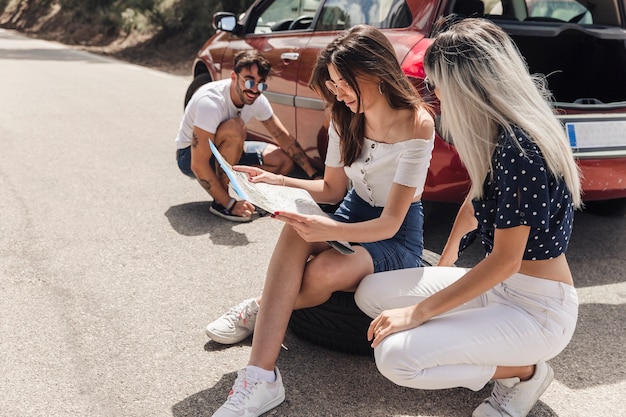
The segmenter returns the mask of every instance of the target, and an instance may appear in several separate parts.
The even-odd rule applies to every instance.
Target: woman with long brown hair
[[[285,224],[269,264],[262,297],[245,301],[208,326],[207,334],[220,343],[236,343],[254,332],[251,355],[247,367],[240,371],[227,401],[213,416],[236,416],[244,409],[256,417],[284,401],[282,379],[276,363],[292,310],[323,304],[335,291],[354,291],[363,277],[374,272],[420,266],[423,246],[423,214],[420,200],[434,143],[434,121],[400,66],[392,46],[380,30],[362,25],[351,28],[334,40],[319,56],[309,85],[330,104],[331,121],[324,179],[306,180],[285,177],[250,167],[236,168],[249,173],[251,181],[260,181],[306,189],[317,202],[342,203],[332,216],[311,216],[282,212],[271,215]],[[346,256],[329,247],[326,241],[347,241],[353,243],[354,253]]]

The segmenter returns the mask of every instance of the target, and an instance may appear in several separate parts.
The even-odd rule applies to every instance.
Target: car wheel
[[[184,108],[185,108],[193,95],[197,90],[201,86],[212,81],[211,75],[207,73],[203,73],[195,77],[189,86],[185,95],[184,102]]]
[[[353,292],[334,292],[328,301],[318,306],[293,311],[289,324],[289,329],[297,336],[312,343],[329,349],[351,354],[367,356],[373,356],[373,351],[366,337],[367,330],[372,319],[363,313],[356,305]],[[423,250],[423,262],[425,266],[436,265],[439,259],[439,255],[429,250]]]

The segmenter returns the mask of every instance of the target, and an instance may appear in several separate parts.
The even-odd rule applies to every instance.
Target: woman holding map
[[[330,106],[329,142],[323,179],[307,180],[286,177],[251,167],[235,167],[249,174],[249,180],[306,189],[318,203],[342,203],[333,215],[306,215],[290,212],[274,212],[272,217],[285,223],[269,264],[262,297],[244,301],[208,326],[207,333],[214,341],[226,344],[238,343],[255,331],[248,367],[240,371],[226,403],[215,412],[214,416],[235,416],[246,410],[255,410],[252,415],[258,416],[282,403],[285,397],[282,381],[276,363],[292,311],[322,304],[336,291],[354,291],[365,276],[372,273],[420,266],[423,246],[423,213],[420,201],[434,144],[434,121],[426,106],[400,67],[392,45],[378,29],[358,24],[338,36],[319,56],[309,84]],[[350,241],[355,252],[346,256],[331,248],[326,241]]]

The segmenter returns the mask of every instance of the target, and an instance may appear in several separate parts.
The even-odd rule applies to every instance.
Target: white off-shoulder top
[[[371,205],[381,207],[385,206],[392,183],[398,184],[410,187],[416,187],[415,196],[420,195],[423,191],[426,178],[434,146],[434,133],[431,139],[411,139],[395,143],[389,143],[379,142],[365,138],[364,145],[360,156],[350,167],[343,165],[340,155],[340,139],[331,122],[329,129],[329,140],[325,164],[330,167],[343,167],[355,190],[360,197]]]

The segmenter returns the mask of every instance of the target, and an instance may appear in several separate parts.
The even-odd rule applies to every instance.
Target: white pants
[[[523,366],[549,360],[562,351],[570,341],[576,325],[578,310],[578,299],[574,287],[559,282],[537,278],[521,274],[515,274],[489,291],[461,306],[414,328],[387,336],[375,349],[376,364],[381,374],[398,385],[421,389],[439,389],[463,387],[478,391],[493,377],[497,366]],[[445,267],[424,267],[382,272],[369,275],[362,281],[355,295],[356,304],[369,316],[375,318],[384,310],[413,305],[454,282],[466,272],[465,268]]]

